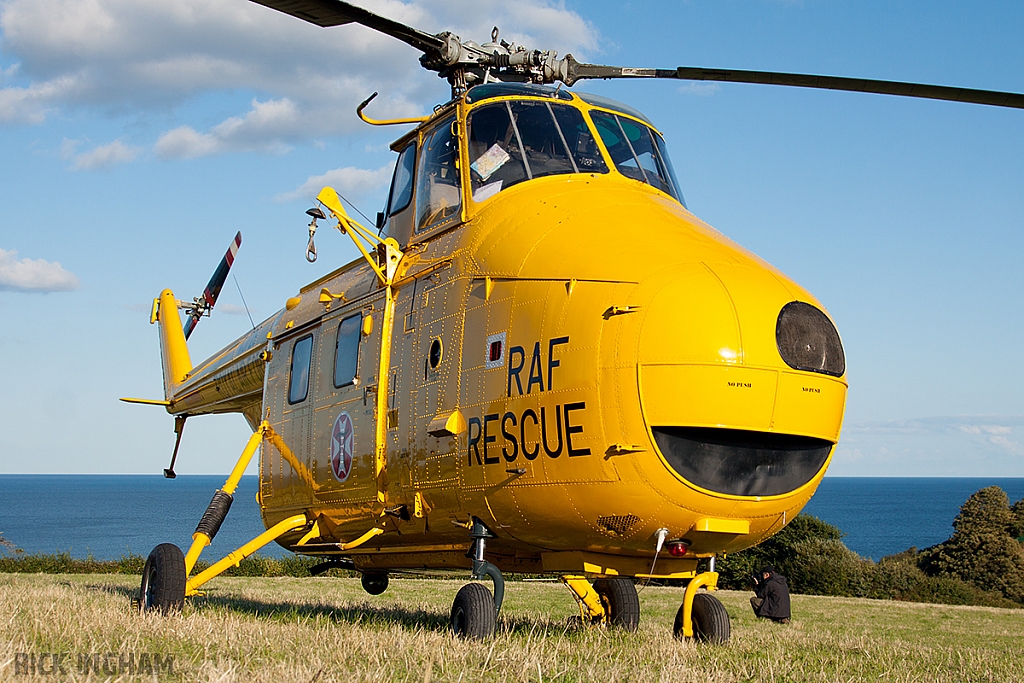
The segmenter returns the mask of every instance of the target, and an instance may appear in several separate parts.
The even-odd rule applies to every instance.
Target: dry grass
[[[189,602],[181,616],[140,616],[129,607],[138,579],[113,575],[0,575],[0,679],[27,680],[31,677],[15,677],[14,656],[16,652],[155,653],[174,656],[174,676],[161,675],[159,680],[238,681],[705,681],[1024,681],[1024,661],[1019,655],[1024,611],[976,607],[954,607],[826,597],[793,596],[795,619],[789,627],[755,621],[749,611],[746,593],[719,592],[732,618],[733,638],[726,648],[675,642],[671,627],[682,590],[649,586],[641,592],[643,614],[639,634],[571,627],[568,618],[577,611],[568,591],[555,583],[509,582],[498,636],[489,643],[455,641],[446,631],[448,609],[462,582],[396,578],[382,597],[363,594],[357,580],[336,578],[220,578],[211,583],[209,595]],[[131,676],[74,675],[73,667],[66,680],[131,680]],[[38,680],[58,680],[60,676],[40,676]]]

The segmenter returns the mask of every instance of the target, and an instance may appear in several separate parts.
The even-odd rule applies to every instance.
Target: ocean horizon
[[[171,481],[159,475],[114,475],[0,474],[0,535],[27,553],[67,553],[76,558],[114,559],[130,554],[146,556],[158,543],[171,542],[185,548],[214,491],[223,485],[224,475],[181,475]],[[840,528],[847,546],[860,555],[874,560],[915,547],[921,550],[949,538],[954,518],[970,494],[986,486],[998,485],[1007,493],[1011,502],[1024,498],[1024,478],[866,477],[836,477],[825,477],[804,511]],[[257,475],[243,476],[229,514],[205,557],[220,557],[261,533],[264,529],[255,495],[259,484]],[[274,542],[258,552],[278,558],[288,553]]]

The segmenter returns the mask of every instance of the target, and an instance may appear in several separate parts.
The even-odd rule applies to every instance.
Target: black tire
[[[600,597],[608,616],[606,621],[611,625],[632,632],[637,631],[640,618],[640,605],[638,595],[632,579],[624,577],[607,578],[594,581],[593,587]]]
[[[698,592],[694,597],[691,617],[694,637],[697,641],[715,644],[724,644],[729,640],[731,632],[729,615],[721,602],[710,593]],[[676,638],[683,639],[683,615],[684,609],[681,604],[676,616],[674,630]]]
[[[453,633],[458,637],[482,640],[493,637],[495,632],[497,612],[492,594],[487,587],[479,583],[472,583],[464,586],[457,594],[452,607],[450,619],[450,626]]]
[[[385,592],[389,585],[389,575],[385,572],[363,572],[361,578],[361,585],[366,592],[371,595],[379,595]]]
[[[148,557],[144,567],[139,596],[140,612],[158,612],[163,615],[180,611],[183,605],[187,578],[183,553],[176,545],[165,543],[155,547]]]

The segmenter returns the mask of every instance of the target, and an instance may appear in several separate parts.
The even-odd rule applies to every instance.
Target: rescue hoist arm
[[[382,239],[350,217],[343,207],[336,191],[330,187],[324,187],[317,197],[317,201],[324,205],[338,221],[337,229],[350,238],[378,277],[381,285],[388,286],[394,282],[396,270],[403,255],[396,240],[389,238]],[[315,231],[315,215],[310,230]],[[371,249],[376,257],[370,255]]]

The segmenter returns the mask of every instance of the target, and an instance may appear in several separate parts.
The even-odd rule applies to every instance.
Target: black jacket
[[[757,616],[773,619],[791,618],[790,598],[788,584],[785,576],[773,572],[768,579],[760,582],[755,589],[756,595],[764,601],[757,610]]]

